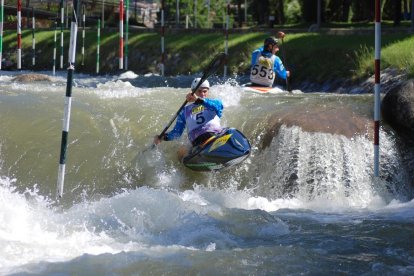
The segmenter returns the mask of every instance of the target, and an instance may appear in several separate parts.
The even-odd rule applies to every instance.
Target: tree
[[[330,22],[334,21],[341,22],[348,22],[349,18],[351,4],[352,0],[330,0],[327,6],[326,17],[326,21]]]
[[[275,17],[275,23],[281,25],[286,23],[286,21],[284,11],[284,1],[282,0],[274,0],[273,3],[273,7],[274,12],[273,13]]]
[[[411,3],[411,28],[413,32],[414,30],[414,0],[412,0]]]
[[[402,5],[402,4],[401,0],[394,0],[394,15],[393,19],[394,23],[394,26],[400,26],[401,24]]]
[[[268,22],[269,12],[269,8],[268,10],[269,4],[269,0],[253,0],[252,3],[249,8],[250,13],[252,14],[253,20],[257,21],[257,25],[262,25]]]
[[[321,21],[323,22],[325,21],[325,17],[324,13],[325,9],[325,0],[301,0],[300,3],[301,3],[301,7],[303,18],[304,21],[308,23],[318,22],[317,14],[318,10],[318,1],[321,1]]]
[[[352,2],[352,6],[353,16],[351,20],[354,22],[365,21],[372,21],[374,20],[375,12],[375,1],[369,0],[353,0]]]

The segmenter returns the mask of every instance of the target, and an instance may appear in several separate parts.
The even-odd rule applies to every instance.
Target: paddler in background
[[[190,103],[182,109],[178,116],[173,130],[160,137],[157,134],[154,138],[153,142],[156,146],[163,141],[170,141],[180,138],[185,128],[187,128],[188,139],[190,140],[192,147],[200,146],[212,137],[224,130],[220,123],[220,118],[222,117],[223,105],[221,99],[209,99],[208,96],[210,85],[206,79],[200,86],[198,90],[193,95],[191,92],[186,95],[186,100]],[[189,151],[189,147],[181,147],[178,152],[178,157],[180,162]],[[195,89],[201,78],[197,78],[192,81],[191,90]]]
[[[259,48],[252,52],[251,64],[250,81],[252,82],[252,86],[272,87],[274,82],[276,78],[275,71],[279,77],[285,80],[290,76],[290,71],[286,70],[284,66],[282,61],[276,54],[279,50],[279,40],[273,37],[269,37],[264,40],[264,46]],[[283,32],[278,32],[279,39],[283,39],[285,35]]]

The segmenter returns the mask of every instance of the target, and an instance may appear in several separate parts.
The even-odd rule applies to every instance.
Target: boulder
[[[282,125],[291,126],[298,126],[307,132],[318,132],[342,135],[351,138],[359,135],[362,136],[366,136],[370,139],[373,139],[372,119],[360,115],[345,107],[339,106],[335,108],[322,105],[320,106],[310,106],[306,107],[300,106],[296,108],[292,108],[288,111],[281,114],[276,112],[271,116],[267,126],[267,130],[263,138],[262,148],[265,148],[269,146],[274,137],[278,134],[279,130]]]
[[[30,74],[24,74],[18,75],[13,78],[13,81],[21,82],[25,82],[42,81],[51,81],[51,79],[48,75],[32,73],[28,73]]]
[[[381,108],[382,115],[385,122],[389,124],[400,136],[411,141],[414,141],[414,79],[411,79],[400,84],[392,88],[384,97],[382,101]]]

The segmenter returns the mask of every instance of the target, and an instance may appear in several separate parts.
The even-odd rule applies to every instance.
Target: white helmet
[[[191,89],[194,90],[201,79],[202,78],[195,78],[192,83],[191,85]],[[198,87],[201,88],[208,88],[208,89],[210,88],[210,84],[209,84],[208,80],[204,80],[204,82]]]

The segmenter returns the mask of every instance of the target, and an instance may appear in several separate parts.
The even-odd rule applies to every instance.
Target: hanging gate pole
[[[381,8],[380,4],[380,0],[376,0],[375,3],[375,64],[375,73],[374,98],[375,102],[374,113],[374,176],[379,176],[379,141],[380,119],[380,67],[381,45],[381,14],[380,10]]]
[[[123,5],[123,0],[120,0],[119,5],[119,69],[124,69],[123,62],[123,22],[123,9],[124,3]]]
[[[161,76],[164,76],[165,64],[165,55],[164,38],[165,28],[164,23],[165,25],[164,18],[164,10],[165,4],[164,0],[162,0],[161,3],[161,65],[160,63],[161,69]]]
[[[55,76],[56,68],[56,52],[57,36],[57,22],[55,19],[54,26],[55,24],[54,36],[54,40],[53,57],[53,76]]]
[[[36,54],[35,47],[36,43],[35,36],[35,12],[33,6],[32,8],[32,66],[35,66],[35,62]]]
[[[1,65],[2,61],[3,43],[3,25],[4,7],[4,0],[1,0],[0,13],[0,70],[2,69]]]
[[[57,196],[62,198],[63,192],[64,181],[65,173],[65,166],[67,146],[69,127],[70,122],[71,104],[71,99],[73,79],[73,75],[75,63],[76,53],[76,44],[78,25],[77,10],[78,12],[78,0],[74,0],[73,4],[74,6],[73,10],[73,14],[71,23],[70,42],[68,60],[69,61],[67,73],[67,82],[65,104],[65,110],[64,114],[62,135],[60,157],[58,174],[57,189]]]
[[[225,31],[225,50],[224,52],[227,56],[228,54],[228,32],[229,28],[230,12],[230,2],[231,1],[227,0],[226,10],[226,14]],[[226,58],[226,62],[224,66],[224,73],[223,77],[226,78],[227,76],[227,60]]]
[[[22,36],[21,29],[21,8],[22,2],[23,1],[19,0],[17,2],[17,69],[20,70],[21,68],[21,55],[22,57],[21,48],[21,34]]]
[[[96,72],[98,75],[99,71],[100,57],[100,27],[101,29],[100,22],[101,22],[99,18],[98,20],[97,27],[97,44],[96,61]]]
[[[85,46],[84,48],[85,40],[85,23],[86,19],[85,10],[85,6],[83,3],[82,8],[82,46],[81,50],[82,58],[81,65],[84,66]]]
[[[63,54],[64,48],[63,50],[64,38],[64,31],[63,33],[64,25],[64,7],[63,0],[61,0],[60,3],[60,11],[61,15],[60,28],[61,33],[60,36],[60,69],[63,69]]]
[[[124,46],[125,50],[124,57],[124,64],[125,70],[128,70],[128,56],[129,32],[129,0],[126,0],[125,3],[125,41]]]

